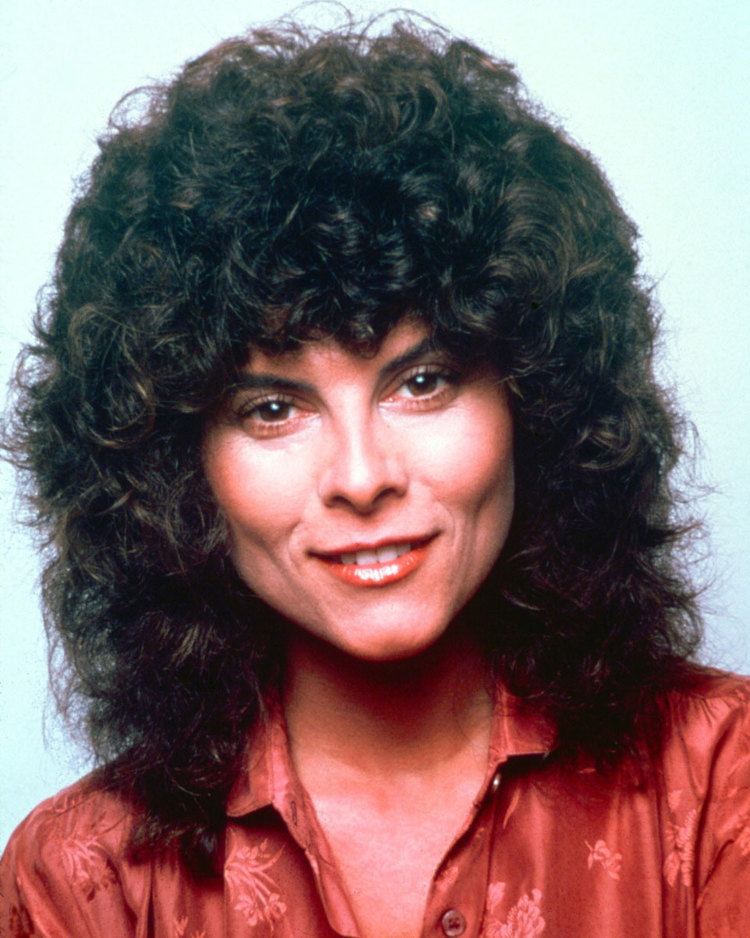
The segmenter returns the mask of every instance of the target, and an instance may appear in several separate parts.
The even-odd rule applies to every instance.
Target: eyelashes
[[[280,395],[267,395],[259,399],[256,399],[243,405],[238,412],[238,416],[242,419],[254,419],[272,424],[281,423],[288,419],[291,411],[295,409],[295,403],[292,398]]]
[[[242,425],[250,435],[260,438],[270,438],[294,432],[317,414],[317,406],[291,393],[268,391],[251,397],[239,394],[231,409],[234,419]],[[414,412],[436,410],[453,398],[463,378],[456,370],[440,364],[421,364],[410,369],[390,384],[390,389],[380,400],[389,411],[399,410]]]
[[[413,400],[432,400],[442,394],[447,388],[455,386],[459,379],[458,375],[453,371],[441,366],[422,365],[415,368],[401,379],[401,383],[392,397],[398,397],[401,391],[408,391],[407,398]]]

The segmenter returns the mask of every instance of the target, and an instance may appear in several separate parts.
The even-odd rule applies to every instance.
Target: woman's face
[[[244,384],[205,435],[204,462],[208,480],[227,521],[235,567],[252,591],[298,626],[359,659],[387,661],[416,654],[434,644],[488,574],[505,541],[513,509],[512,421],[506,397],[497,375],[487,368],[459,371],[447,355],[431,346],[425,325],[405,320],[390,332],[374,357],[353,355],[332,340],[310,342],[297,350],[273,356],[254,351],[244,372]]]

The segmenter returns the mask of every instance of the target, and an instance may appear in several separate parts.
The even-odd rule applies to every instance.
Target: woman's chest
[[[387,935],[391,938],[442,938],[447,935],[488,938],[532,938],[571,935],[582,938],[644,934],[675,938],[690,935],[696,918],[695,826],[691,827],[692,807],[672,797],[673,812],[662,817],[649,799],[606,804],[584,798],[550,797],[510,782],[479,806],[466,831],[459,837],[438,825],[384,824],[352,811],[327,824],[324,841],[307,829],[294,836],[282,821],[234,824],[228,835],[223,882],[210,892],[191,887],[185,876],[176,879],[171,890],[165,880],[155,881],[150,919],[156,930],[142,932],[143,938],[237,938],[248,935],[280,938]]]
[[[421,935],[431,886],[436,873],[456,834],[460,822],[453,818],[449,821],[437,810],[431,818],[409,816],[408,812],[397,816],[374,815],[369,812],[352,811],[336,818],[329,818],[325,828],[327,840],[335,861],[336,872],[341,876],[361,938],[381,938],[385,920],[390,938],[417,938]]]

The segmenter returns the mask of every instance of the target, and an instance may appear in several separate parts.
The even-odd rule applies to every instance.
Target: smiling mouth
[[[336,561],[346,565],[368,566],[393,562],[405,554],[409,553],[412,549],[412,543],[386,545],[372,549],[343,553],[337,557]]]
[[[364,549],[344,551],[338,554],[316,555],[337,578],[350,585],[365,587],[377,587],[386,586],[401,580],[416,570],[422,563],[432,538],[409,542],[390,543]]]

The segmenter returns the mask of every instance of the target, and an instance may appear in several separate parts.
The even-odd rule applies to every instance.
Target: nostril
[[[385,498],[402,496],[407,489],[407,476],[402,463],[393,448],[364,436],[361,429],[358,433],[351,435],[332,451],[326,471],[322,474],[320,484],[320,496],[326,504],[346,503],[359,512],[370,512],[378,507]]]

